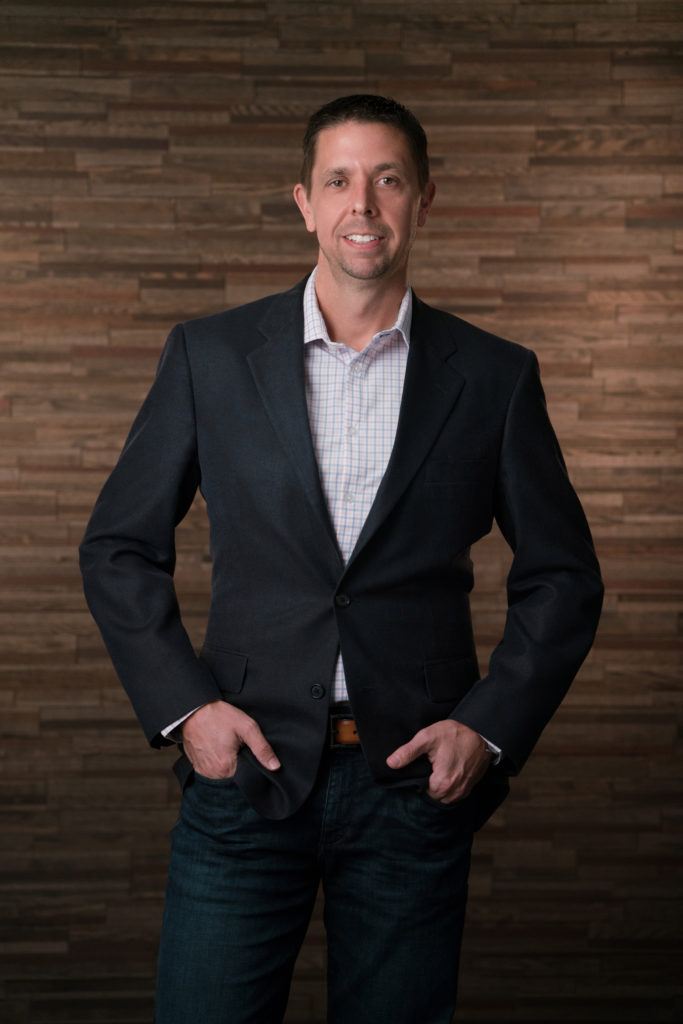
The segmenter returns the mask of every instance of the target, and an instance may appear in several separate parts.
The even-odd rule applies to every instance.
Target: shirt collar
[[[316,264],[306,283],[303,298],[304,324],[304,344],[316,340],[331,342],[325,321],[319,306],[315,290]],[[410,330],[412,315],[412,291],[408,285],[401,303],[396,320],[393,327],[383,330],[374,335],[372,340],[398,330],[408,348],[410,343]]]

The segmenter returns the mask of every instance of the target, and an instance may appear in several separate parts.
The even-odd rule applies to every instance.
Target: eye
[[[335,184],[343,182],[343,179],[334,179],[327,183],[330,185],[335,185]]]
[[[392,183],[397,183],[398,179],[392,176],[384,176],[379,180],[384,181],[386,181]]]

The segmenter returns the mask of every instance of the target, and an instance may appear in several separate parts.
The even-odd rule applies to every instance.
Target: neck
[[[407,287],[407,267],[402,268],[389,278],[366,280],[354,279],[343,273],[339,278],[332,274],[326,260],[319,258],[315,281],[316,298],[332,341],[341,341],[357,350],[364,348],[378,331],[392,327],[397,318],[399,309]]]

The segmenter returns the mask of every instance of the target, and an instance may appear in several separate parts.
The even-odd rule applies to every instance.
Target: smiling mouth
[[[384,240],[383,236],[367,233],[353,233],[342,237],[355,248],[370,249],[377,247]]]

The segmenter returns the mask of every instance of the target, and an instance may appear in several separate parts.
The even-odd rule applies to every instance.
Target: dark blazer
[[[396,437],[388,466],[355,547],[345,567],[323,494],[309,425],[305,393],[302,295],[308,275],[287,291],[174,326],[164,346],[155,378],[92,512],[79,551],[86,600],[151,746],[168,745],[160,730],[203,702],[223,698],[253,716],[281,760],[281,769],[269,773],[245,745],[239,751],[234,780],[257,811],[274,820],[293,814],[312,789],[325,741],[335,659],[339,645],[363,751],[378,783],[387,787],[423,784],[432,768],[425,754],[398,771],[384,763],[389,753],[424,726],[447,717],[463,722],[503,748],[504,762],[490,768],[464,801],[477,829],[509,793],[508,776],[518,774],[592,646],[605,590],[588,525],[547,413],[536,353],[423,303],[414,293],[411,338]],[[203,646],[197,655],[182,624],[174,586],[174,529],[186,514],[199,487],[207,505],[213,570],[210,613]],[[508,611],[503,637],[492,653],[487,676],[480,677],[468,599],[474,582],[470,546],[491,530],[494,517],[514,555],[507,582]],[[183,753],[173,766],[183,787],[193,769]]]

